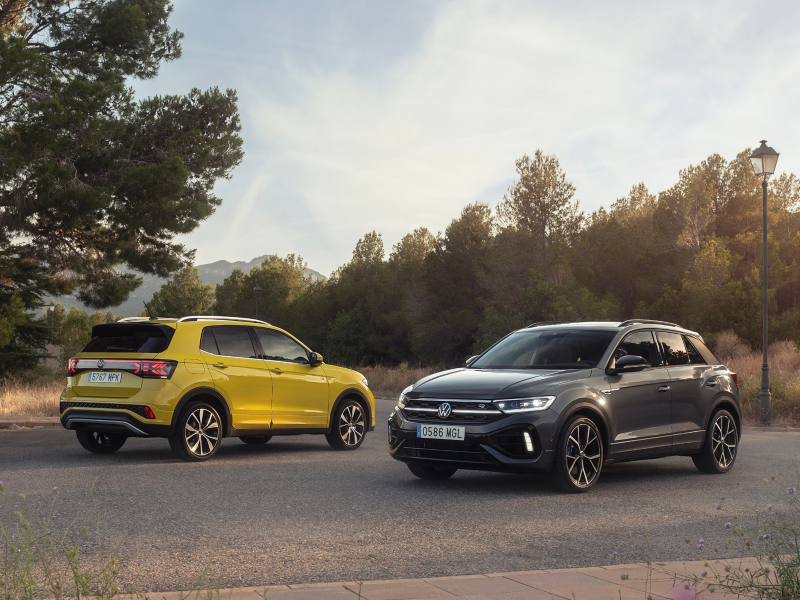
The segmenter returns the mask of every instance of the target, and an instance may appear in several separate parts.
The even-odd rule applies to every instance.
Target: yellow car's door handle
[[[273,368],[271,368],[270,371],[277,374],[280,374],[284,372],[281,368],[277,367]]]
[[[228,366],[223,363],[219,362],[212,365],[212,366],[216,368],[228,368],[226,367]]]

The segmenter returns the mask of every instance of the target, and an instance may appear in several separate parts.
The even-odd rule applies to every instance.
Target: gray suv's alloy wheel
[[[569,420],[561,430],[555,450],[554,464],[550,473],[551,482],[560,491],[571,493],[583,493],[593,487],[599,478],[603,463],[603,446],[601,434],[594,422],[590,418],[578,415]]]
[[[692,456],[695,466],[702,472],[712,474],[724,473],[730,470],[734,464],[737,452],[739,435],[734,418],[728,410],[720,410],[714,414],[710,420],[706,434],[703,447],[700,453]]]
[[[364,409],[358,401],[349,399],[342,402],[335,413],[331,423],[331,432],[325,435],[332,448],[339,450],[353,450],[359,447],[363,441],[367,428],[366,417]]]
[[[186,461],[203,461],[212,457],[218,450],[221,444],[222,434],[221,420],[216,410],[211,405],[204,402],[190,404],[183,412],[176,425],[176,429],[169,441],[172,450]]]

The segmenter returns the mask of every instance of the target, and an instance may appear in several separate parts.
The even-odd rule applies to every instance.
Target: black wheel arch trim
[[[717,411],[721,404],[725,404],[733,406],[735,423],[737,427],[739,437],[741,437],[742,420],[741,411],[736,401],[733,397],[725,395],[719,395],[713,402],[705,417],[703,430],[707,431],[711,418]]]
[[[177,420],[186,404],[191,400],[199,396],[209,396],[213,397],[221,403],[225,414],[221,415],[225,420],[225,433],[224,437],[231,437],[233,431],[230,405],[226,398],[217,389],[206,387],[198,387],[189,391],[181,397],[174,410],[170,426],[170,436],[174,432]]]
[[[577,413],[583,410],[588,410],[598,417],[601,422],[597,424],[605,430],[600,433],[604,433],[603,445],[604,457],[608,457],[611,441],[612,431],[611,426],[606,416],[597,404],[590,400],[586,399],[582,399],[575,402],[562,412],[557,421],[553,433],[553,438],[550,443],[551,449],[560,432],[568,420]]]
[[[372,415],[369,401],[367,397],[362,391],[357,388],[348,388],[341,392],[335,401],[331,410],[331,415],[330,430],[333,431],[333,417],[338,409],[341,402],[349,397],[356,396],[362,400],[365,408],[368,425],[366,429],[368,432],[374,430],[373,421],[373,415]]]

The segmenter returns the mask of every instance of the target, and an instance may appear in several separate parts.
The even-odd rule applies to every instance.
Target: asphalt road
[[[384,423],[394,403],[380,400],[377,427],[357,452],[332,451],[322,436],[277,437],[261,448],[227,438],[217,456],[206,464],[186,463],[173,457],[165,440],[130,439],[119,453],[107,456],[91,455],[78,446],[74,433],[56,429],[0,432],[0,477],[9,496],[24,493],[33,505],[44,511],[58,485],[57,516],[65,522],[97,481],[87,505],[91,515],[82,519],[106,548],[122,542],[123,580],[142,592],[188,588],[209,564],[210,577],[221,577],[225,586],[353,580],[363,561],[366,579],[426,577],[611,564],[614,550],[620,563],[644,561],[649,550],[657,560],[697,559],[696,539],[705,538],[707,551],[717,544],[724,555],[727,536],[723,524],[733,515],[784,503],[787,485],[800,483],[795,467],[800,447],[800,435],[792,433],[745,433],[735,468],[725,476],[701,475],[686,456],[607,466],[598,485],[587,495],[556,494],[543,477],[461,471],[444,483],[421,481],[388,455]],[[95,552],[93,542],[85,547],[89,555]]]

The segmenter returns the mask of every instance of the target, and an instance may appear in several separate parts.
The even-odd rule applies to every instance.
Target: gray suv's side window
[[[657,335],[667,361],[667,366],[674,366],[690,364],[690,359],[681,334],[660,331]]]
[[[245,326],[215,326],[211,328],[219,350],[220,355],[229,357],[252,358],[258,358],[249,332],[249,328]]]
[[[685,338],[697,351],[701,356],[706,364],[715,365],[720,364],[720,362],[716,356],[710,351],[704,343],[697,339],[692,337],[688,337],[690,338]]]
[[[692,344],[690,340],[686,336],[682,336],[683,341],[688,355],[689,364],[706,364],[706,362],[695,347]]]
[[[648,362],[647,367],[653,367],[660,366],[660,358],[655,340],[652,331],[636,331],[626,336],[620,343],[614,353],[615,360],[628,355],[641,356]]]
[[[303,364],[308,362],[308,356],[305,349],[292,339],[278,331],[256,327],[254,330],[264,352],[263,358],[267,360],[272,360],[297,363]]]

